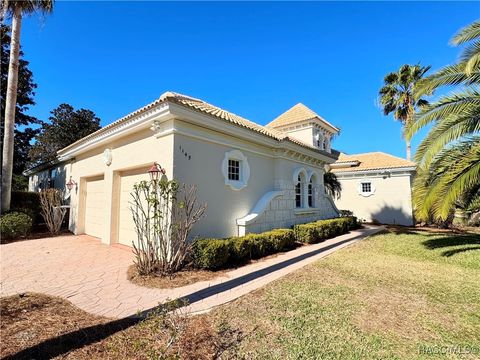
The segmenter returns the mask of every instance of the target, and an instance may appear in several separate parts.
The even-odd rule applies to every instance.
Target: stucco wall
[[[241,150],[246,157],[250,167],[250,177],[246,187],[237,191],[225,185],[225,180],[220,168],[226,152],[247,145],[235,139],[223,139],[231,142],[231,146],[217,144],[175,133],[174,148],[174,177],[184,183],[198,186],[198,202],[207,202],[208,206],[205,218],[194,227],[195,234],[204,237],[222,237],[236,235],[237,231],[236,219],[244,216],[248,213],[263,194],[273,189],[274,177],[274,164],[272,159],[249,151]]]
[[[310,166],[297,161],[280,158],[270,149],[245,142],[233,137],[220,136],[214,132],[176,121],[175,126],[180,133],[175,134],[174,147],[174,177],[181,182],[197,185],[199,201],[208,203],[206,217],[194,227],[195,234],[202,237],[223,237],[239,235],[239,228],[236,221],[250,213],[260,199],[268,192],[275,190],[283,190],[283,195],[272,200],[265,211],[247,224],[245,232],[259,232],[282,227],[288,227],[294,224],[312,221],[323,218],[329,218],[337,215],[330,202],[323,198],[323,168]],[[225,179],[221,171],[221,166],[226,152],[237,148],[247,157],[250,169],[250,176],[247,187],[235,191],[225,184]],[[295,198],[293,172],[302,167],[308,174],[315,172],[318,179],[316,209],[295,210]]]
[[[400,176],[392,174],[389,176],[360,176],[349,178],[345,178],[337,174],[342,185],[341,198],[335,200],[337,207],[343,210],[351,210],[359,218],[368,221],[377,221],[381,223],[389,224],[412,225],[413,223],[411,193],[411,175],[405,174]],[[375,188],[375,192],[371,195],[367,197],[360,195],[358,191],[358,184],[362,181],[371,181]]]
[[[264,211],[245,225],[245,232],[258,232],[280,227],[286,227],[299,223],[337,216],[335,210],[323,195],[323,163],[318,162],[316,166],[309,165],[300,160],[308,158],[300,154],[297,160],[292,158],[293,151],[285,149],[277,149],[251,141],[241,139],[234,136],[195,125],[184,120],[172,119],[163,122],[157,130],[144,129],[102,144],[80,153],[68,164],[64,184],[70,176],[78,184],[71,192],[71,205],[70,228],[76,234],[85,233],[85,209],[88,195],[85,190],[90,179],[103,177],[105,194],[99,192],[95,196],[102,196],[100,203],[106,210],[95,212],[101,216],[102,229],[94,232],[107,244],[118,242],[119,235],[119,204],[121,176],[128,170],[146,169],[156,162],[166,169],[168,178],[174,178],[187,184],[195,184],[198,188],[198,202],[208,202],[207,215],[194,228],[194,234],[203,237],[225,237],[239,234],[238,220],[249,214],[263,195],[273,190],[281,190],[284,194],[268,204]],[[234,190],[226,185],[224,176],[221,169],[226,152],[235,149],[241,151],[247,158],[250,168],[250,176],[247,186],[240,190]],[[295,209],[294,172],[301,168],[309,175],[314,172],[317,176],[316,197],[316,207],[307,211]],[[104,149],[111,149],[112,159],[110,166],[105,163]]]
[[[147,129],[111,142],[77,156],[72,165],[72,177],[79,185],[77,189],[72,191],[70,229],[76,233],[81,233],[85,230],[81,221],[84,210],[80,201],[87,179],[99,175],[104,175],[105,187],[105,215],[102,242],[108,243],[115,242],[114,236],[118,227],[117,220],[118,214],[116,204],[118,197],[119,175],[122,171],[151,166],[154,162],[158,162],[167,170],[167,176],[171,177],[173,173],[173,134],[159,139],[155,138],[151,130]],[[103,153],[106,148],[112,149],[112,162],[110,166],[105,165]]]

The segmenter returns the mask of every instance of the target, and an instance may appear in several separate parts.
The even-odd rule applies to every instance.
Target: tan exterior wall
[[[167,176],[171,177],[173,172],[173,135],[168,136],[158,139],[154,137],[151,130],[147,129],[128,136],[123,137],[115,141],[82,154],[77,157],[72,165],[72,177],[79,185],[77,189],[72,191],[70,228],[75,234],[84,233],[85,229],[84,220],[85,198],[89,195],[85,193],[86,183],[92,177],[103,175],[105,183],[105,212],[103,221],[104,227],[101,239],[105,243],[116,243],[118,239],[118,225],[119,210],[118,205],[120,194],[120,176],[123,171],[150,167],[156,160],[167,170]],[[110,166],[105,165],[103,153],[106,148],[112,149],[112,162]]]
[[[237,220],[249,214],[263,195],[271,191],[282,190],[284,194],[270,203],[262,214],[248,224],[246,232],[259,232],[281,227],[288,227],[295,224],[336,216],[337,214],[328,201],[324,199],[323,182],[323,168],[310,166],[297,161],[280,158],[270,149],[259,146],[178,121],[175,121],[175,128],[180,132],[175,134],[174,147],[174,177],[183,183],[194,184],[198,187],[198,197],[200,202],[207,202],[208,206],[205,218],[195,226],[195,235],[203,237],[223,237],[239,235]],[[246,156],[250,169],[250,176],[247,186],[240,190],[234,190],[226,185],[221,169],[226,151],[239,150]],[[301,167],[308,173],[316,172],[318,183],[316,208],[301,212],[294,209],[295,202],[293,172]]]
[[[398,175],[392,174],[389,176],[370,176],[366,175],[347,178],[337,174],[342,186],[341,198],[334,200],[339,210],[352,210],[356,216],[369,222],[374,221],[387,224],[413,225],[411,193],[411,174]],[[359,194],[359,183],[363,181],[371,181],[375,188],[375,192],[371,195],[367,197]]]
[[[288,134],[308,144],[315,146],[313,136],[314,136],[313,132],[313,128],[314,127],[310,126],[309,127],[305,127],[288,131]]]
[[[242,229],[246,232],[257,232],[337,216],[336,210],[324,196],[323,183],[323,163],[317,159],[308,164],[304,162],[308,157],[303,155],[287,149],[278,149],[257,143],[253,138],[250,142],[225,133],[220,129],[213,130],[181,120],[169,118],[156,129],[142,128],[109,142],[104,139],[102,143],[81,152],[64,167],[66,176],[62,181],[63,187],[70,176],[78,184],[70,193],[70,230],[77,234],[85,233],[86,206],[104,204],[102,215],[97,211],[95,216],[102,217],[95,223],[102,224],[101,229],[95,228],[95,234],[106,244],[121,242],[127,243],[131,233],[124,236],[125,226],[121,227],[118,220],[125,216],[126,183],[130,184],[123,176],[145,173],[154,162],[158,162],[166,171],[166,176],[188,184],[198,185],[198,202],[208,202],[207,216],[194,227],[194,234],[203,237],[224,237],[238,235],[240,230],[237,220],[249,215],[263,196],[272,191],[280,191],[282,195],[268,202],[262,212],[244,224]],[[222,167],[226,151],[237,150],[246,156],[250,169],[250,176],[246,187],[237,191],[226,185]],[[302,168],[306,175],[316,174],[315,208],[295,210],[294,172]],[[89,201],[87,190],[92,181],[103,178],[103,184],[97,184],[95,196],[102,198]],[[31,175],[31,189],[35,191],[42,174]],[[106,163],[104,152],[108,148],[112,156],[110,165]]]

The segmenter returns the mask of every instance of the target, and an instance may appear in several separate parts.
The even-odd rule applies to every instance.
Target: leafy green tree
[[[17,100],[15,115],[14,145],[13,166],[13,186],[14,190],[25,189],[25,180],[22,175],[28,160],[28,153],[31,146],[30,142],[39,131],[30,126],[43,123],[38,119],[25,113],[30,106],[35,104],[34,100],[35,90],[38,86],[33,80],[33,74],[28,68],[29,62],[23,59],[23,54],[20,50],[19,57]],[[1,43],[0,52],[1,64],[8,64],[10,55],[10,30],[8,26],[2,25],[0,27]],[[0,69],[0,107],[1,115],[5,113],[7,87],[8,67],[2,66]],[[4,122],[0,123],[0,144],[3,148],[4,126]]]
[[[8,70],[4,120],[4,138],[2,146],[2,185],[1,204],[2,210],[10,210],[10,205],[13,168],[15,116],[17,105],[18,86],[20,51],[20,37],[22,21],[22,17],[27,14],[38,12],[48,13],[52,11],[53,7],[53,0],[1,0],[1,23],[5,15],[12,18],[10,49],[10,54]]]
[[[327,190],[328,193],[334,198],[340,198],[342,189],[341,183],[340,182],[337,178],[335,174],[329,171],[324,173],[324,185]]]
[[[450,41],[454,46],[464,45],[458,63],[447,66],[422,80],[417,88],[418,94],[431,92],[443,86],[454,86],[453,90],[419,111],[414,122],[405,132],[408,139],[426,125],[434,124],[419,146],[415,158],[419,165],[419,170],[414,182],[413,198],[417,218],[426,221],[433,219],[437,221],[446,221],[456,207],[478,211],[480,202],[480,92],[478,87],[480,83],[480,20],[460,30]]]
[[[75,110],[70,104],[61,104],[56,109],[52,110],[49,119],[49,123],[44,123],[39,133],[36,137],[36,141],[29,153],[32,164],[37,164],[53,160],[56,156],[57,151],[92,133],[100,128],[100,119],[90,110],[83,109]]]
[[[428,104],[426,100],[419,96],[415,89],[418,83],[430,68],[430,66],[422,67],[419,65],[412,65],[404,64],[398,71],[387,74],[384,79],[384,85],[379,92],[379,99],[385,116],[393,113],[394,118],[403,124],[403,134],[406,128],[410,126],[414,120],[415,111],[419,108]],[[406,138],[406,148],[407,160],[411,160],[411,148],[410,139]]]

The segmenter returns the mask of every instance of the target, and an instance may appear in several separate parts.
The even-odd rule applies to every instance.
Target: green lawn
[[[296,359],[332,359],[397,358],[401,359],[466,358],[480,358],[480,235],[457,236],[422,233],[401,234],[389,233],[377,235],[319,261],[233,303],[216,310],[211,315],[218,321],[226,321],[233,327],[241,329],[246,336],[235,355],[253,358]],[[437,351],[442,346],[464,346],[473,348],[476,354],[450,355],[421,354],[420,349],[437,345]]]

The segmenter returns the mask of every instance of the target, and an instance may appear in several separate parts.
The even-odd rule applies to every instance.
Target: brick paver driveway
[[[155,307],[162,299],[161,295],[157,300],[153,300],[153,294],[151,290],[137,286],[129,282],[126,275],[127,268],[132,264],[133,256],[132,252],[127,248],[103,245],[96,239],[85,235],[77,236],[72,235],[24,241],[1,245],[0,249],[1,265],[1,295],[5,296],[25,292],[39,292],[62,297],[71,301],[76,305],[90,312],[115,317],[124,315],[137,310],[139,300]]]
[[[133,253],[126,247],[104,245],[94,238],[85,235],[77,236],[64,236],[22,241],[9,244],[0,245],[0,297],[27,292],[37,292],[66,298],[75,305],[88,312],[109,317],[121,317],[134,315],[139,311],[148,310],[170,299],[182,298],[188,301],[187,312],[202,312],[237,298],[310,263],[381,230],[380,227],[369,226],[363,229],[356,230],[318,244],[306,246],[229,271],[224,276],[174,289],[151,289],[135,285],[127,279],[127,269],[133,262]]]

